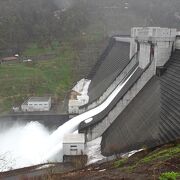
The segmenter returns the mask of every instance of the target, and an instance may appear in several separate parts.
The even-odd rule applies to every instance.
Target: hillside
[[[10,109],[13,104],[17,105],[29,96],[35,95],[37,96],[41,96],[45,94],[52,94],[55,96],[61,95],[65,91],[67,91],[69,87],[73,80],[71,77],[72,70],[70,64],[71,59],[73,59],[75,55],[72,50],[66,49],[67,50],[60,51],[55,58],[44,61],[35,61],[26,63],[21,61],[20,63],[10,65],[10,64],[1,64],[0,78],[1,76],[0,83],[1,89],[0,93],[1,107],[1,111]]]
[[[99,51],[103,46],[102,42],[104,41],[101,36],[95,37],[97,35],[91,35],[84,37],[79,37],[75,38],[70,41],[67,40],[61,43],[55,42],[53,46],[42,48],[35,44],[30,44],[20,55],[20,59],[19,63],[7,63],[1,64],[0,69],[0,84],[1,88],[0,95],[0,112],[3,113],[9,112],[13,106],[19,106],[24,100],[30,96],[40,96],[49,95],[53,97],[53,100],[56,107],[54,108],[55,112],[58,112],[57,106],[67,95],[69,91],[77,81],[86,75],[90,69],[94,64],[99,54]],[[23,61],[31,58],[32,62],[25,62]],[[89,60],[90,56],[88,55],[91,53],[95,54],[91,57],[91,61]],[[87,49],[91,47],[91,50]],[[81,46],[83,45],[88,45],[87,46]],[[99,37],[101,39],[96,39]]]
[[[17,54],[19,54],[20,63],[1,64],[0,69],[0,83],[1,87],[0,94],[0,114],[6,114],[11,110],[13,106],[20,106],[22,102],[30,96],[40,96],[49,95],[53,97],[54,111],[60,113],[65,111],[64,106],[62,103],[67,97],[68,93],[75,83],[82,78],[86,77],[89,71],[97,60],[97,58],[105,45],[106,35],[103,34],[102,27],[96,24],[89,24],[89,11],[86,5],[77,0],[71,6],[65,7],[54,1],[45,0],[31,1],[22,0],[21,3],[17,0],[13,1],[0,1],[0,59]],[[23,62],[23,61],[31,58],[32,62]]]
[[[89,180],[93,179],[94,180],[106,179],[111,180],[109,179],[116,180],[114,179],[121,180],[150,180],[154,179],[165,180],[173,180],[180,179],[180,144],[171,144],[150,150],[147,150],[139,152],[129,158],[118,159],[118,155],[116,160],[103,163],[90,165],[83,169],[59,175],[52,176],[54,180],[59,179],[64,179],[71,180],[69,179],[78,180],[85,180],[83,179]]]

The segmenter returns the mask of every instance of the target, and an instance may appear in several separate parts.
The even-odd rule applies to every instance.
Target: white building
[[[68,134],[64,136],[63,141],[63,156],[69,156],[84,155],[85,147],[85,135],[83,134]]]
[[[32,97],[30,98],[21,105],[21,107],[22,111],[27,112],[43,111],[49,111],[51,108],[51,97]]]

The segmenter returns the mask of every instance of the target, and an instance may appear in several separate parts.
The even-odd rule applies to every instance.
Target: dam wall
[[[111,110],[109,106],[108,110],[104,111],[104,115],[94,118],[93,122],[89,124],[88,123],[80,128],[80,129],[86,133],[86,140],[89,141],[94,139],[102,135],[114,122],[117,118],[126,108],[138,94],[152,78],[156,73],[157,67],[162,67],[167,62],[170,57],[172,51],[176,36],[176,29],[160,28],[149,28],[133,28],[131,35],[130,52],[130,56],[133,56],[133,54],[136,54],[135,58],[137,63],[136,65],[138,69],[139,73],[137,72],[131,77],[125,86],[122,91],[125,91],[121,95],[120,99],[111,107]],[[121,83],[121,80],[115,81],[108,87],[112,87],[111,89]],[[93,105],[88,106],[92,108],[99,102],[95,101]],[[118,77],[124,76],[123,72],[122,70]],[[132,63],[128,63],[125,68],[126,70]],[[103,101],[106,97],[101,95],[100,100],[103,96]],[[129,68],[131,72],[131,68],[129,67]],[[108,92],[107,95],[108,97]]]
[[[103,155],[111,155],[115,153],[121,153],[129,151],[146,147],[152,147],[170,142],[180,138],[180,80],[179,82],[180,74],[180,50],[175,50],[169,60],[164,67],[163,73],[153,76],[143,89],[133,100],[127,107],[116,119],[112,125],[104,132],[102,136],[101,149]]]
[[[141,76],[127,92],[123,97],[113,108],[106,116],[105,118],[98,123],[93,126],[90,126],[87,132],[87,141],[93,140],[94,139],[102,135],[107,129],[114,121],[118,116],[121,113],[140,91],[152,77],[155,74],[154,61],[150,66]]]
[[[175,139],[180,138],[180,49],[177,49],[172,55],[172,56],[169,61],[165,66],[165,71],[161,77],[160,81],[161,87],[161,111],[160,116],[159,133],[161,141],[164,143],[172,141]]]
[[[112,154],[121,152],[121,153],[133,150],[140,149],[146,146],[152,147],[158,145],[159,139],[158,129],[160,121],[159,114],[160,116],[160,82],[159,77],[153,76],[151,79],[132,101],[116,119],[102,135],[102,139],[101,146],[102,154],[107,156]]]

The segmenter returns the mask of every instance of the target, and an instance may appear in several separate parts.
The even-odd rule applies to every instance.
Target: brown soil
[[[113,163],[104,163],[98,166],[91,166],[84,169],[67,173],[66,174],[56,175],[53,176],[53,179],[74,180],[99,180],[103,179],[116,180],[151,180],[158,179],[159,175],[163,172],[167,172],[165,171],[172,172],[170,171],[180,172],[180,166],[176,163],[180,164],[180,156],[176,158],[172,158],[172,159],[165,162],[161,162],[153,164],[141,166],[139,167],[135,170],[131,172],[128,172],[124,170],[121,170],[121,168],[114,168],[112,164]]]
[[[102,180],[100,179],[107,180],[154,180],[159,179],[160,174],[164,172],[180,172],[180,153],[174,154],[172,157],[166,158],[165,157],[145,163],[141,163],[137,164],[137,162],[141,161],[142,159],[151,153],[155,151],[160,152],[161,151],[163,150],[171,147],[171,144],[169,147],[165,146],[154,150],[154,151],[143,151],[136,154],[129,158],[122,166],[117,168],[114,164],[117,160],[103,163],[101,164],[96,164],[86,167],[83,169],[78,170],[69,172],[68,173],[60,174],[53,175],[52,179],[57,180],[57,179],[68,180]],[[132,165],[136,165],[134,167],[134,169]]]
[[[81,169],[71,170],[75,168],[74,167],[60,163],[60,164],[55,165],[54,169],[48,168],[37,171],[37,167],[33,167],[25,168],[20,170],[16,170],[5,173],[0,174],[0,179],[11,177],[12,178],[23,180],[158,180],[161,173],[166,172],[172,172],[172,171],[180,173],[180,146],[179,142],[176,144],[170,144],[150,150],[147,150],[139,152],[127,159],[117,159],[112,161],[90,165],[85,167]],[[118,166],[116,165],[118,161]]]

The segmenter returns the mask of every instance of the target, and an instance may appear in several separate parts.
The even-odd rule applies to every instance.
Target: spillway
[[[99,114],[106,109],[113,100],[126,84],[132,76],[133,76],[137,69],[135,69],[123,82],[119,84],[119,85],[106,100],[106,101],[97,107],[82,114],[73,118],[61,126],[55,131],[51,135],[46,129],[45,131],[44,127],[37,123],[30,123],[24,126],[20,126],[14,127],[5,133],[7,134],[2,134],[3,137],[0,136],[0,139],[4,139],[6,141],[11,144],[8,150],[11,155],[12,152],[12,159],[22,155],[18,163],[18,159],[15,159],[14,163],[18,165],[9,164],[11,166],[17,168],[23,167],[25,166],[48,162],[49,161],[62,161],[62,152],[61,154],[62,147],[62,140],[64,135],[66,134],[75,132],[78,128],[78,125],[82,122]],[[15,138],[10,143],[8,139],[2,138],[5,137],[10,138],[12,136]],[[1,149],[1,155],[7,153]],[[6,144],[1,143],[1,145],[6,147],[8,145]],[[11,161],[9,158],[7,161]],[[18,136],[15,134],[19,134]]]

